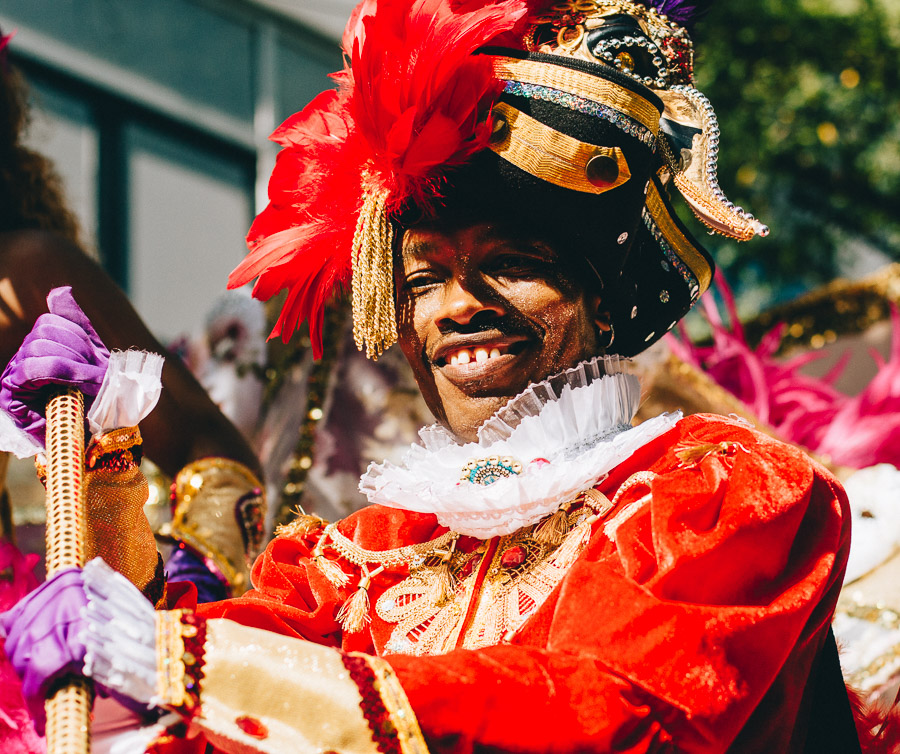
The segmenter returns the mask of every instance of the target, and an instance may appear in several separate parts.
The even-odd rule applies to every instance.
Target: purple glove
[[[226,587],[219,578],[214,575],[205,563],[202,557],[181,542],[170,556],[166,563],[166,573],[168,582],[190,581],[197,587],[197,603],[213,602],[224,600],[229,596]]]
[[[59,573],[25,597],[8,612],[0,614],[0,634],[6,635],[5,652],[22,681],[22,692],[39,734],[43,735],[45,722],[44,701],[48,684],[56,678],[69,673],[82,673],[86,649],[83,637],[87,630],[87,621],[82,616],[82,610],[87,604],[82,569],[69,569]]]
[[[55,386],[70,386],[78,388],[84,395],[86,412],[99,390],[109,362],[109,353],[86,316],[72,297],[71,286],[54,288],[47,297],[49,312],[38,317],[31,331],[0,377],[0,407],[12,416],[18,426],[43,444],[46,425],[45,414],[46,404]]]

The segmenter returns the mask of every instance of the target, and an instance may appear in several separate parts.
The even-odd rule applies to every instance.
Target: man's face
[[[530,383],[541,380],[597,353],[597,324],[607,330],[604,316],[598,316],[599,296],[588,296],[547,244],[502,233],[494,224],[482,223],[451,231],[426,228],[406,230],[395,272],[399,342],[426,401],[434,415],[465,441],[475,440],[477,428],[498,409]]]

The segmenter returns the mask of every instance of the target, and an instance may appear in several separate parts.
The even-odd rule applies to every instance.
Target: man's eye
[[[537,274],[546,270],[549,263],[545,260],[533,256],[521,254],[511,254],[500,256],[494,259],[490,266],[492,270],[500,273],[513,274]]]
[[[404,290],[415,292],[424,290],[432,286],[439,284],[441,280],[439,276],[433,273],[417,273],[407,277],[403,285]]]

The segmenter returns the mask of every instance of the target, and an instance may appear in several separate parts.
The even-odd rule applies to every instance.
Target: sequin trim
[[[699,285],[696,276],[692,273],[690,269],[683,261],[679,255],[675,252],[667,241],[659,228],[653,220],[648,210],[645,207],[642,212],[642,217],[645,225],[651,233],[665,255],[666,259],[678,271],[690,290],[692,303],[699,296]]]
[[[164,705],[189,718],[200,713],[200,685],[203,675],[206,634],[206,620],[189,611],[174,610],[157,612],[156,616],[157,678],[159,695]]]
[[[374,673],[366,661],[361,657],[349,655],[343,655],[342,660],[352,679],[358,688],[362,699],[360,706],[372,733],[374,741],[379,751],[385,754],[400,754],[400,747],[395,728],[375,686],[376,680]]]
[[[504,92],[512,95],[545,101],[560,105],[579,112],[606,120],[621,130],[637,139],[655,150],[656,139],[649,129],[612,107],[579,96],[571,93],[539,85],[508,80],[504,86]]]

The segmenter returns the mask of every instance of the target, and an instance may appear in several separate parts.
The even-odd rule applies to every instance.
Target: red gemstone
[[[500,561],[503,568],[508,569],[516,568],[525,562],[527,555],[525,548],[521,546],[513,546],[504,551],[501,556]]]
[[[239,716],[235,721],[237,725],[243,732],[252,737],[261,740],[268,737],[268,728],[258,719],[251,716]]]

